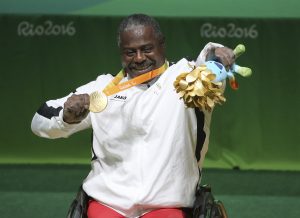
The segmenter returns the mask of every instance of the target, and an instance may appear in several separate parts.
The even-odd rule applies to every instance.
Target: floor
[[[69,206],[76,193],[79,186],[89,171],[89,165],[83,165],[8,165],[2,164],[0,167],[0,216],[4,218],[56,218],[65,217]],[[229,218],[276,218],[296,218],[300,217],[300,172],[269,171],[233,170],[217,169],[206,169],[203,173],[202,184],[210,184],[215,198],[223,202],[227,211]]]

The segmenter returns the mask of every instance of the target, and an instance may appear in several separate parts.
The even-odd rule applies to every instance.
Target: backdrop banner
[[[223,105],[217,105],[213,114],[209,150],[204,166],[227,168],[238,167],[242,169],[267,169],[300,170],[300,148],[298,140],[300,115],[300,100],[298,88],[300,84],[300,42],[300,19],[273,19],[169,18],[158,18],[167,41],[166,46],[168,61],[177,61],[184,57],[194,60],[207,42],[218,42],[232,48],[242,42],[246,47],[246,53],[237,59],[237,64],[252,68],[254,74],[249,78],[236,77],[240,87],[236,92],[228,86],[225,92],[227,102]],[[121,68],[119,51],[116,42],[117,28],[121,17],[73,16],[41,16],[1,15],[0,20],[0,72],[1,117],[0,128],[0,163],[89,163],[91,129],[76,134],[67,139],[48,140],[37,137],[31,132],[30,125],[32,117],[39,106],[47,100],[63,97],[82,85],[94,79],[99,75],[109,73],[116,74]]]

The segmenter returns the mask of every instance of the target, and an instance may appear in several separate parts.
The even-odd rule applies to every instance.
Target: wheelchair
[[[192,211],[191,217],[194,218],[228,218],[225,208],[223,204],[220,200],[215,199],[211,191],[211,187],[208,185],[201,185],[196,192],[196,199],[193,206]]]
[[[186,208],[186,212],[190,218],[228,218],[225,208],[222,202],[218,200],[216,200],[212,194],[210,185],[200,185],[196,192],[196,198],[194,203],[193,208]],[[87,218],[86,211],[87,213],[87,208],[89,197],[83,190],[82,187],[80,187],[76,197],[71,204],[66,218]]]

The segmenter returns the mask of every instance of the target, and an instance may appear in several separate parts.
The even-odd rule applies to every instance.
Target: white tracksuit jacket
[[[174,89],[173,83],[178,75],[191,70],[186,59],[182,59],[167,69],[160,77],[148,84],[142,84],[128,89],[108,97],[108,104],[106,109],[99,113],[90,113],[80,124],[67,124],[62,120],[63,104],[71,94],[61,99],[47,101],[34,116],[32,122],[32,131],[39,136],[49,138],[67,137],[74,133],[87,128],[93,128],[93,142],[92,147],[93,155],[91,171],[83,183],[83,188],[88,195],[103,204],[117,211],[127,217],[134,218],[156,208],[169,207],[192,207],[196,188],[199,178],[199,167],[201,168],[208,144],[210,119],[211,114],[207,112],[199,112],[200,119],[196,116],[195,109],[187,108]],[[103,90],[108,83],[114,78],[111,74],[101,75],[95,80],[77,89],[75,94],[90,93]],[[220,45],[209,42],[200,54],[197,60],[197,65],[203,62],[209,49]],[[126,76],[121,82],[127,81]]]

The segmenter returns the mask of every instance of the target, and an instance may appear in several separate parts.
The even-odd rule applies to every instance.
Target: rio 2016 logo
[[[74,36],[76,33],[76,29],[74,26],[74,22],[70,22],[66,24],[54,24],[52,21],[48,20],[40,24],[36,25],[31,23],[27,21],[23,21],[18,24],[17,31],[18,36],[30,37],[37,36]]]
[[[256,24],[252,24],[251,26],[245,27],[240,27],[236,25],[233,23],[228,23],[227,25],[219,27],[214,25],[210,23],[205,23],[201,26],[200,31],[201,37],[208,38],[249,38],[253,39],[257,38],[259,34],[257,29],[256,28]]]

